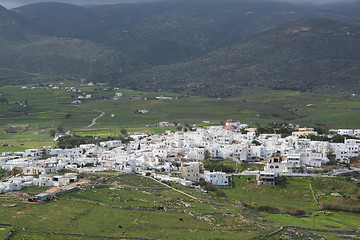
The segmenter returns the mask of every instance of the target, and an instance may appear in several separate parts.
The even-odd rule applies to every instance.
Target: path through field
[[[143,176],[154,181],[162,185],[166,186],[166,187],[171,189],[180,193],[196,200],[200,200],[200,199],[189,194],[177,189],[170,186],[154,178],[152,178],[147,176]]]
[[[81,106],[79,105],[73,105],[76,107],[87,109],[100,113],[100,115],[92,119],[92,120],[91,124],[83,128],[89,128],[95,125],[97,120],[105,115],[105,112],[95,109]]]
[[[94,109],[90,109],[92,110],[100,113],[101,114],[97,117],[93,119],[91,124],[83,128],[89,128],[95,125],[97,120],[105,115],[105,112]]]

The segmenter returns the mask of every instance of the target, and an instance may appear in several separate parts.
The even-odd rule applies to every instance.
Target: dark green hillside
[[[26,36],[27,34],[31,34],[31,32],[28,28],[28,27],[22,19],[16,14],[8,10],[0,5],[0,41],[5,41],[7,45],[3,44],[1,46],[0,51],[3,51],[8,48],[6,47],[14,41],[17,42],[22,41],[26,41]]]
[[[308,19],[289,24],[266,32],[247,42],[230,47],[215,51],[206,57],[200,59],[173,65],[157,67],[130,77],[132,81],[132,87],[142,88],[141,82],[147,81],[146,90],[152,90],[163,89],[178,92],[214,96],[228,96],[246,92],[286,89],[292,90],[322,92],[359,92],[360,74],[360,26],[326,19]]]
[[[345,4],[342,2],[335,2],[320,6],[327,15],[331,15],[334,19],[343,20],[356,23],[360,23],[360,14],[359,16],[360,8],[360,1],[358,0],[353,0],[355,1],[350,1]]]
[[[90,77],[97,80],[101,80],[101,76],[111,74],[121,75],[134,68],[142,68],[144,64],[113,49],[98,43],[83,40],[67,38],[51,37],[40,34],[35,31],[20,17],[16,14],[1,7],[0,10],[0,76],[0,84],[19,83],[34,79],[38,80],[45,77],[50,78],[57,76],[67,76]]]
[[[180,62],[186,59],[203,55],[217,48],[249,39],[256,34],[274,27],[284,22],[291,21],[309,15],[314,11],[306,7],[298,7],[283,3],[272,3],[259,1],[211,0],[178,0],[174,1],[164,1],[151,3],[121,4],[108,6],[86,7],[80,7],[56,3],[39,3],[18,8],[14,10],[31,24],[35,29],[43,34],[54,36],[85,39],[106,44],[151,64],[156,65]]]
[[[19,44],[16,50],[3,54],[3,58],[0,58],[0,66],[7,68],[13,68],[21,71],[41,74],[86,77],[90,76],[94,78],[106,74],[120,74],[131,66],[132,68],[137,62],[128,57],[122,55],[113,50],[92,42],[82,40],[44,37],[28,44],[21,45]]]
[[[25,6],[9,11],[2,7],[0,14],[0,57],[1,82],[22,82],[46,78],[54,80],[66,76],[84,77],[92,81],[108,82],[126,88],[156,91],[161,90],[209,96],[234,96],[244,92],[275,90],[296,90],[322,93],[359,92],[359,26],[354,24],[359,20],[357,10],[360,5],[360,1],[338,5],[331,4],[324,6],[300,5],[259,1],[215,0],[175,0],[160,2],[124,4],[88,7],[82,7],[58,3],[42,3]],[[310,16],[329,17],[306,20]],[[353,23],[346,23],[329,19],[339,19]]]

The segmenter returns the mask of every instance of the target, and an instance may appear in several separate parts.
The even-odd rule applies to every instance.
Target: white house
[[[206,182],[213,183],[211,184],[222,186],[229,186],[230,184],[230,182],[231,174],[227,174],[222,172],[216,172],[204,171],[204,173],[202,176]]]
[[[40,150],[38,149],[26,149],[24,153],[24,156],[28,156],[33,157],[40,156]]]

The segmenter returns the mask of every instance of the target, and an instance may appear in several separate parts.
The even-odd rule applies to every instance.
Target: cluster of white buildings
[[[14,153],[3,153],[0,159],[0,167],[9,171],[16,167],[21,169],[24,176],[40,175],[33,185],[46,186],[46,181],[53,182],[48,185],[65,184],[70,181],[56,176],[58,171],[65,169],[71,169],[80,173],[92,171],[115,170],[127,172],[147,173],[162,180],[172,181],[187,185],[193,182],[197,182],[201,178],[216,185],[229,185],[231,175],[219,172],[202,171],[201,161],[208,157],[215,159],[231,159],[238,162],[256,162],[263,161],[266,165],[263,173],[276,175],[298,173],[305,174],[308,167],[322,167],[329,161],[328,154],[335,154],[338,161],[348,162],[350,158],[359,156],[360,140],[352,139],[346,139],[344,143],[330,143],[326,141],[312,141],[306,138],[293,135],[283,138],[278,134],[264,134],[256,135],[255,129],[247,128],[247,124],[242,124],[228,120],[225,126],[213,126],[206,128],[199,128],[194,131],[181,131],[175,132],[169,131],[164,135],[155,135],[138,133],[130,136],[133,140],[126,145],[118,140],[103,142],[99,144],[85,144],[73,149],[54,149],[50,147],[44,147],[40,149],[29,149],[24,152]],[[4,184],[13,184],[5,189],[17,189],[19,181],[25,186],[30,178],[10,179]],[[38,160],[43,155],[52,156],[44,160]],[[3,182],[0,186],[0,192],[5,188]]]
[[[12,177],[8,179],[4,182],[0,182],[0,193],[4,193],[6,192],[19,190],[24,187],[34,187],[32,186],[41,187],[50,187],[54,186],[59,187],[63,187],[78,180],[78,174],[72,173],[66,173],[63,175],[51,175],[42,174],[37,177],[31,176],[18,176]]]
[[[343,135],[352,136],[359,138],[360,138],[360,129],[330,129],[329,132],[335,134]]]

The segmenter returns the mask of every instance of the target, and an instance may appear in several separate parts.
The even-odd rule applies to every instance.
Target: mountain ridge
[[[134,85],[130,87],[151,91],[159,89],[198,95],[215,96],[233,96],[239,93],[272,90],[287,90],[323,92],[352,91],[358,91],[359,87],[360,59],[358,55],[360,43],[360,26],[321,18],[311,18],[282,26],[268,31],[249,41],[244,43],[214,51],[207,56],[197,60],[166,66],[155,67],[124,79],[125,84],[131,78]],[[139,88],[145,80],[141,82],[146,75],[147,88]]]
[[[36,80],[36,74],[45,78],[83,77],[91,81],[107,82],[121,87],[155,91],[163,90],[207,96],[231,96],[251,91],[263,91],[281,89],[332,93],[339,92],[357,91],[353,86],[358,86],[359,60],[355,53],[360,52],[359,47],[357,18],[356,9],[327,6],[323,8],[318,7],[256,1],[214,0],[209,1],[197,0],[195,1],[171,1],[151,3],[121,4],[105,6],[82,7],[59,3],[39,3],[10,10],[0,9],[0,40],[0,71],[1,77],[0,84],[22,81],[23,74],[27,76],[23,81]],[[349,23],[337,19],[352,19]],[[14,73],[23,73],[15,78]],[[359,1],[352,6],[360,6]]]

